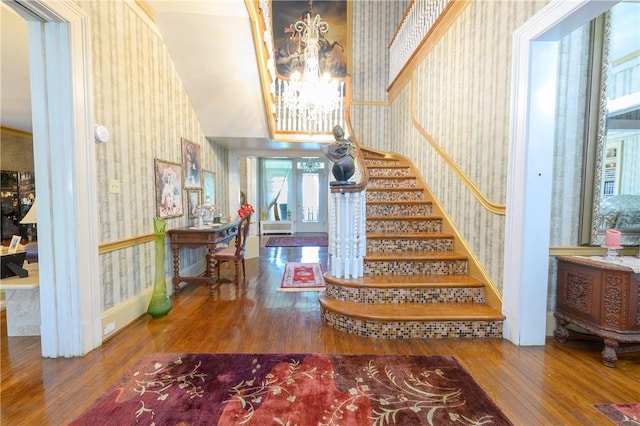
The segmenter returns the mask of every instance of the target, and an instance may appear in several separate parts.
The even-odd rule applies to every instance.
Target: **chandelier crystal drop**
[[[328,73],[320,74],[320,37],[327,33],[329,28],[328,24],[318,15],[312,18],[309,10],[302,19],[294,24],[294,30],[300,39],[300,44],[303,48],[303,57],[304,61],[303,74],[297,73],[292,74],[289,82],[285,86],[282,92],[283,100],[286,107],[304,119],[314,122],[319,122],[338,108],[340,104],[341,96],[340,84],[332,79]]]

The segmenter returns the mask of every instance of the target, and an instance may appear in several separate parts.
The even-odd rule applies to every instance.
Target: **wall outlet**
[[[115,330],[115,322],[111,322],[104,327],[103,335],[105,336],[111,333]]]
[[[109,193],[120,193],[120,181],[117,179],[111,179],[109,182]]]

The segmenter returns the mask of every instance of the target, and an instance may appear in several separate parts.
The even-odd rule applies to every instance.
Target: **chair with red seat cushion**
[[[233,262],[235,265],[235,283],[239,284],[239,276],[240,262],[242,265],[243,283],[246,279],[245,272],[245,248],[250,222],[250,215],[241,220],[235,242],[235,247],[228,247],[215,252],[212,255],[216,263],[216,274],[218,281],[220,277],[220,264],[226,262]]]

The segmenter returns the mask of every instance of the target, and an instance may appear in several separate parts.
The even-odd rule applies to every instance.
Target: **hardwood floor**
[[[590,405],[597,403],[616,402],[640,402],[640,352],[621,354],[616,368],[605,367],[600,360],[601,342],[576,341],[560,344],[549,338],[545,347],[518,347],[503,339],[475,340],[454,339],[440,340],[379,340],[353,336],[335,330],[321,323],[317,292],[277,292],[285,262],[320,262],[327,270],[327,248],[261,248],[261,258],[247,260],[247,283],[241,286],[225,282],[218,286],[213,297],[205,286],[190,286],[174,299],[174,307],[167,317],[154,320],[145,315],[105,342],[102,346],[81,358],[65,359],[41,359],[39,337],[7,337],[5,315],[2,313],[1,356],[1,425],[66,425],[88,408],[146,352],[272,353],[279,352],[408,354],[413,355],[439,354],[455,356],[516,425],[605,425],[609,422]],[[232,278],[233,268],[222,268],[222,276]]]

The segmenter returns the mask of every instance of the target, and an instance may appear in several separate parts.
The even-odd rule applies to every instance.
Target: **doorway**
[[[296,159],[296,186],[297,190],[296,217],[296,231],[302,233],[326,232],[327,228],[327,186],[326,163],[318,158],[315,157]]]
[[[320,233],[327,232],[328,201],[328,188],[327,165],[324,159],[316,157],[300,157],[296,158],[261,158],[260,178],[262,183],[261,200],[261,221],[270,223],[285,222],[292,223],[296,233]]]

